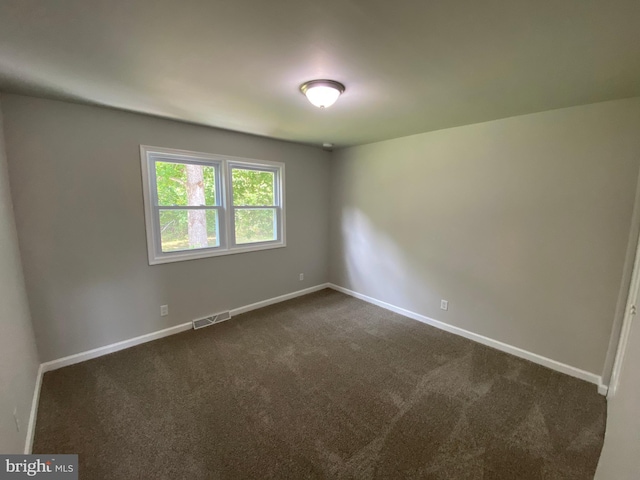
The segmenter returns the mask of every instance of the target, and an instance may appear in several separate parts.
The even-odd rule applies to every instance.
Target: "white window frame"
[[[285,184],[285,163],[189,151],[141,145],[140,149],[148,259],[150,265],[159,264],[286,247]],[[176,163],[199,164],[216,167],[216,201],[220,205],[197,207],[180,206],[174,208],[187,210],[191,208],[211,210],[218,210],[218,246],[198,249],[162,253],[159,217],[159,210],[164,209],[171,209],[171,206],[158,206],[155,174],[155,163],[158,159]],[[276,208],[276,240],[246,244],[235,244],[235,209],[244,207],[234,206],[232,192],[232,167],[274,172],[275,186],[275,206],[257,208]],[[243,208],[256,208],[247,206]]]

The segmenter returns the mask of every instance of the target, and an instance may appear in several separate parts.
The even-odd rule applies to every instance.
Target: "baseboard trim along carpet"
[[[75,354],[41,364],[36,381],[25,446],[25,454],[31,453],[35,431],[35,426],[41,386],[44,373],[129,348],[144,343],[193,329],[192,321],[175,326],[129,339]],[[258,302],[230,310],[231,317],[257,309],[329,288],[329,284],[325,283]]]
[[[606,396],[608,387],[602,383],[602,377],[598,375],[525,350],[478,334],[428,317],[348,289],[334,284],[329,283],[330,288],[375,305],[437,328],[466,338],[482,344],[527,360],[554,370],[597,385],[599,394]]]
[[[210,328],[191,330],[47,373],[43,377],[33,452],[78,453],[82,478],[276,478],[356,478],[385,479],[418,478],[458,479],[467,478],[537,480],[542,478],[593,479],[605,434],[606,400],[592,384],[327,288],[310,294],[248,312]]]
[[[37,416],[41,388],[44,372],[43,364],[41,364],[38,369],[32,402],[24,449],[24,454],[31,454],[35,433],[35,427]]]
[[[455,334],[557,371],[589,382],[598,386],[598,392],[602,395],[606,395],[608,387],[601,382],[603,377],[516,347],[451,325],[359,293],[331,283],[325,283],[230,310],[231,317],[318,291],[327,288],[332,289],[445,331]],[[25,445],[25,455],[31,452],[34,437],[41,383],[44,373],[95,358],[129,348],[144,343],[186,331],[192,328],[192,321],[154,332],[68,356],[41,364],[38,373],[34,390],[34,395]]]
[[[51,361],[42,363],[43,373],[78,363],[112,353],[144,343],[192,329],[193,327],[191,319],[190,321],[168,328],[129,339],[75,354]],[[329,284],[321,284],[316,286],[275,297],[251,304],[230,310],[231,317],[270,305],[278,303],[324,289],[329,288]]]

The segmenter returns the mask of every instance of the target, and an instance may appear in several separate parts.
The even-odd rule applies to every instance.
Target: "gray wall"
[[[19,96],[7,95],[3,101],[10,175],[25,276],[38,347],[42,361],[47,361],[173,326],[210,313],[241,306],[326,282],[328,277],[328,216],[330,155],[320,149],[108,109]],[[147,259],[139,148],[141,144],[284,162],[286,167],[287,248],[150,266]],[[169,317],[159,317],[160,304],[169,304]],[[297,274],[303,272],[306,280],[299,282]]]
[[[0,453],[23,453],[31,406],[39,363],[31,323],[24,283],[10,193],[3,132],[2,114],[0,109],[0,247],[0,313]],[[16,407],[21,431],[17,432],[13,413]]]
[[[629,335],[618,386],[615,396],[608,400],[607,424],[604,444],[595,479],[600,480],[637,480],[640,473],[640,329],[636,318]]]
[[[336,151],[332,163],[332,179],[330,281],[355,291],[596,374],[602,373],[623,274],[640,160],[640,97],[547,112],[422,134]],[[449,300],[449,311],[440,310],[440,298]]]

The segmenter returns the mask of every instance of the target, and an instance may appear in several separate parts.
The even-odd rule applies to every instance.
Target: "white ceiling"
[[[330,142],[340,146],[367,143],[411,134],[550,109],[640,95],[640,0],[204,0],[39,0],[0,0],[0,90],[98,104],[304,143]],[[334,106],[324,111],[311,106],[297,89],[302,82],[317,78],[330,78],[345,83],[347,90]]]

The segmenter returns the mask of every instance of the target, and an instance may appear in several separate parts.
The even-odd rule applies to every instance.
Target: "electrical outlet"
[[[440,308],[445,311],[448,310],[448,301],[443,299],[442,298]]]
[[[160,308],[160,315],[163,316],[167,316],[168,314],[168,305],[162,305]]]
[[[299,280],[302,281],[304,280],[304,273],[300,273],[299,276]]]
[[[17,407],[14,407],[13,415],[17,432],[20,432],[20,423],[17,412]]]

